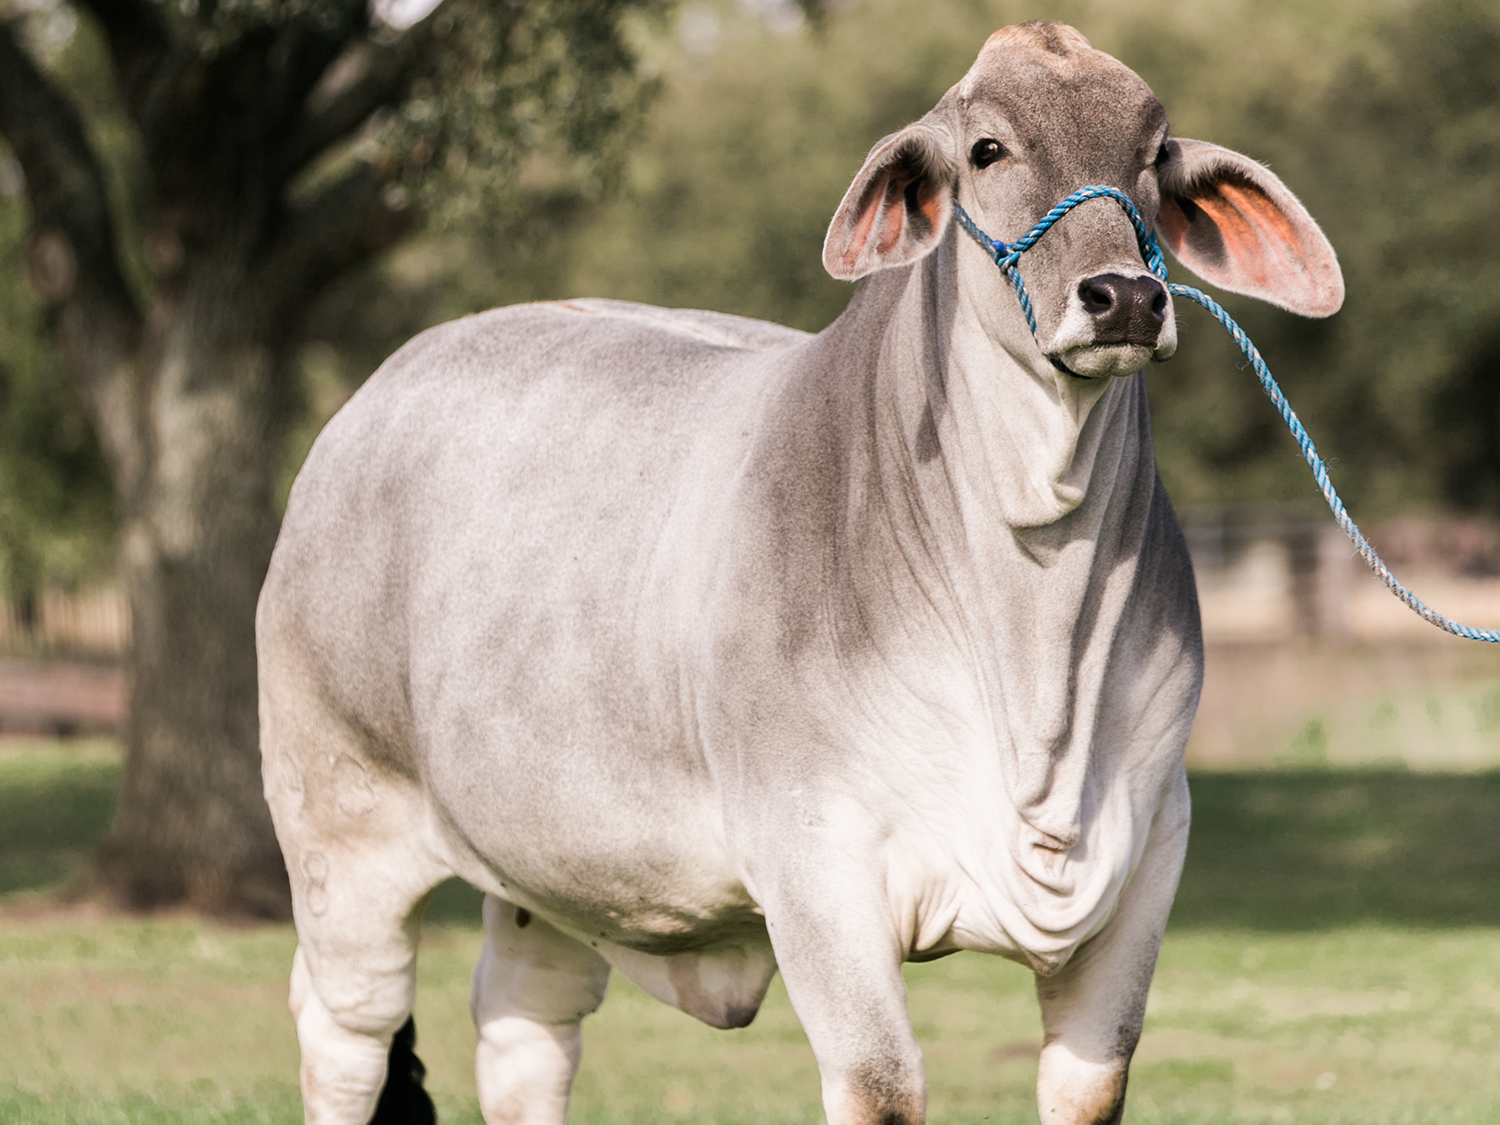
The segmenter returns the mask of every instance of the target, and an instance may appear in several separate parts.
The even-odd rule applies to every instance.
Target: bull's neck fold
[[[1069,947],[1104,923],[1131,860],[1097,824],[1115,815],[1097,806],[1096,730],[1116,633],[1127,608],[1157,486],[1142,375],[1090,381],[1059,372],[1039,353],[1008,286],[978,254],[970,278],[951,235],[937,251],[913,266],[876,275],[865,282],[842,319],[825,334],[851,382],[862,389],[854,445],[863,446],[873,495],[849,514],[861,537],[881,532],[897,542],[878,556],[904,573],[885,577],[889,590],[914,581],[952,633],[963,636],[970,647],[1014,823],[1002,843],[1013,862],[995,866],[1025,918],[1010,922],[1033,930],[1020,945]]]

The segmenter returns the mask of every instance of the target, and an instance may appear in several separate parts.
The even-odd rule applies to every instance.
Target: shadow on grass
[[[113,755],[100,752],[96,744],[55,743],[43,750],[10,751],[0,757],[0,896],[20,892],[62,892],[87,870],[113,819],[120,767]]]
[[[434,890],[425,914],[426,922],[439,925],[480,926],[483,896],[481,892],[460,879],[454,878],[443,882]]]
[[[1170,923],[1174,929],[1238,927],[1290,931],[1365,923],[1436,926],[1500,925],[1500,774],[1432,775],[1397,772],[1278,771],[1192,774],[1193,821],[1186,866]]]
[[[101,743],[60,741],[0,753],[0,895],[65,893],[86,873],[108,831],[115,809],[121,768],[117,757]],[[436,889],[428,905],[426,921],[441,925],[479,925],[482,894],[459,879],[450,879]]]
[[[1196,773],[1191,778],[1194,812],[1188,859],[1171,920],[1174,930],[1230,927],[1291,931],[1367,923],[1441,926],[1500,925],[1500,774],[1432,775],[1400,772],[1262,771],[1238,773]],[[56,893],[84,872],[107,831],[114,808],[120,767],[112,756],[57,744],[34,753],[0,755],[0,896],[21,892]],[[478,925],[481,894],[459,880],[449,880],[434,891],[426,921],[442,925]]]

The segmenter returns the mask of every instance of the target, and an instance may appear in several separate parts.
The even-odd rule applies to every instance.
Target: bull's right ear
[[[879,270],[913,262],[935,249],[944,236],[953,214],[953,197],[958,171],[957,161],[949,154],[950,139],[945,129],[931,122],[931,113],[921,121],[883,139],[872,150],[845,195],[829,227],[823,250],[823,264],[833,278],[852,281]]]
[[[1270,169],[1239,153],[1203,141],[1175,139],[1166,142],[1166,160],[1158,167],[1161,198],[1157,232],[1178,259],[1200,277],[1230,292],[1253,296],[1300,315],[1325,318],[1338,310],[1344,298],[1344,283],[1333,248],[1301,203]]]

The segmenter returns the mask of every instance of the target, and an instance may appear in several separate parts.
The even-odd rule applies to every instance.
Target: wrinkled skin
[[[485,949],[474,978],[478,1089],[487,1122],[561,1123],[578,1057],[580,1020],[599,1003],[612,966],[664,1001],[722,1028],[748,1023],[778,967],[818,1060],[831,1125],[924,1121],[926,1078],[905,1010],[900,964],[969,949],[1012,957],[1036,970],[1045,1032],[1037,1089],[1044,1122],[1118,1121],[1153,966],[1185,851],[1189,813],[1182,757],[1201,681],[1201,646],[1192,570],[1153,462],[1142,365],[1172,353],[1176,326],[1117,204],[1095,200],[1066,217],[1023,264],[1039,317],[1034,340],[1003,276],[951,222],[955,197],[994,236],[1015,239],[1070,190],[1100,182],[1126,190],[1180,259],[1225,285],[1319,315],[1343,293],[1330,248],[1286,188],[1252,161],[1203,143],[1168,140],[1165,113],[1141,80],[1068,29],[1042,23],[997,32],[963,81],[923,120],[876,145],[833,220],[823,258],[834,276],[866,279],[839,321],[817,336],[721,315],[586,300],[500,310],[432,329],[392,357],[322,434],[295,486],[258,616],[266,790],[291,874],[300,943],[292,989],[309,1122],[366,1122],[385,1078],[385,1050],[413,1004],[416,922],[428,889],[455,873],[487,891]]]

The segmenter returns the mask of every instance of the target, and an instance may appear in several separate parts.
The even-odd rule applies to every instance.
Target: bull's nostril
[[[1165,322],[1169,299],[1165,287],[1154,277],[1104,273],[1080,280],[1077,290],[1081,305],[1092,323],[1093,343],[1153,346]]]
[[[1086,281],[1080,283],[1078,292],[1084,308],[1089,314],[1097,316],[1108,311],[1113,305],[1113,296],[1108,290]]]

